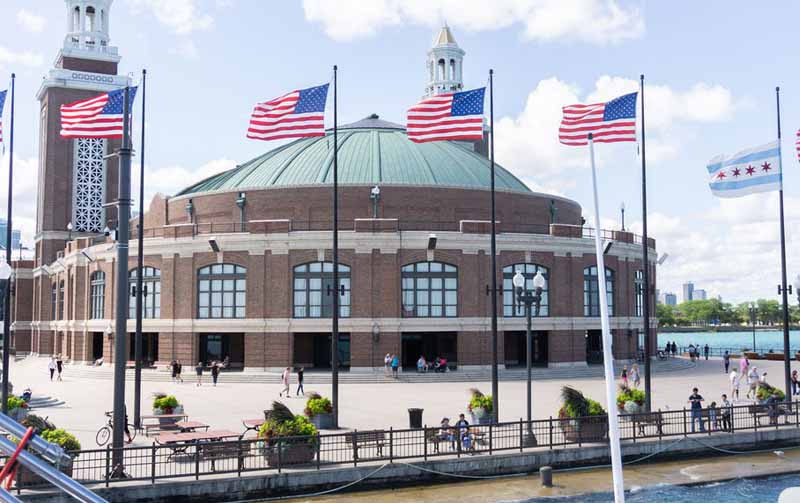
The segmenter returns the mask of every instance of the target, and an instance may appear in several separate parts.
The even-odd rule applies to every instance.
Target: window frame
[[[600,317],[599,289],[599,281],[597,267],[596,265],[584,267],[584,317]],[[616,278],[615,271],[609,267],[605,267],[606,275],[606,282],[608,309],[610,317],[615,315],[614,304],[614,290]],[[592,287],[594,282],[594,290]]]
[[[639,317],[643,317],[643,301],[644,299],[643,295],[644,289],[644,270],[636,270],[634,274],[634,316]]]
[[[105,297],[105,272],[97,270],[90,275],[90,305],[89,319],[104,319]]]
[[[456,318],[459,314],[459,295],[458,284],[459,274],[458,267],[452,264],[436,261],[419,261],[401,266],[400,274],[401,278],[400,286],[401,316],[407,318]],[[439,280],[440,287],[434,287],[434,280]],[[441,299],[440,303],[433,301],[438,295]],[[411,308],[407,307],[407,299],[411,300]],[[434,264],[439,271],[430,271]],[[439,314],[434,314],[434,308],[438,308]],[[424,264],[424,270],[420,270],[420,266]],[[454,298],[454,302],[449,302],[449,298]],[[419,299],[427,299],[421,303]],[[447,280],[454,280],[453,284]],[[447,284],[454,285],[450,288]],[[451,291],[453,295],[448,295]]]
[[[222,263],[220,264],[211,264],[198,269],[196,284],[197,290],[196,315],[197,319],[245,319],[247,315],[247,267],[232,263]],[[226,288],[226,282],[232,282],[233,289]],[[215,295],[218,295],[219,305],[214,303]],[[220,316],[213,315],[215,309],[219,309]],[[207,282],[208,290],[203,289],[203,282]],[[208,298],[207,305],[203,306],[204,298]],[[226,298],[230,298],[231,302],[226,302]],[[217,283],[221,288],[214,288]],[[204,308],[206,312],[204,316],[203,312]]]
[[[142,319],[160,319],[161,281],[160,269],[152,266],[143,266],[142,279],[143,300],[142,311]],[[134,268],[129,271],[129,304],[128,308],[129,314],[129,319],[136,319],[135,287],[137,282],[137,272],[138,268]]]
[[[327,261],[315,261],[295,265],[292,269],[292,318],[301,319],[324,319],[331,318],[333,313],[332,302],[326,304],[324,299],[329,296],[327,286],[332,286],[333,282],[333,262]],[[350,318],[352,311],[352,269],[349,265],[338,262],[338,276],[339,282],[344,288],[344,296],[339,293],[339,318]],[[314,297],[319,299],[319,304],[311,304]],[[312,288],[312,282],[319,284],[319,288]],[[318,309],[318,314],[314,314],[314,309]],[[330,291],[333,295],[333,286]],[[297,299],[303,299],[299,303]]]
[[[550,273],[549,269],[545,266],[531,262],[521,262],[502,267],[503,281],[502,287],[503,305],[503,316],[508,318],[525,317],[525,310],[523,304],[516,302],[516,292],[512,280],[517,271],[521,268],[526,280],[526,288],[532,293],[534,293],[533,282],[533,277],[540,270],[546,281],[542,293],[542,297],[538,317],[549,317],[549,293]],[[532,316],[536,317],[535,312],[535,306],[532,306]],[[528,272],[531,267],[533,272]],[[516,305],[517,309],[513,309]]]

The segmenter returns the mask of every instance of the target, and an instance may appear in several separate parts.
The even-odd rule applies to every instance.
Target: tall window
[[[58,296],[58,286],[56,282],[52,282],[51,285],[51,316],[53,320],[58,320],[59,318],[57,298]]]
[[[72,222],[76,231],[87,232],[99,232],[103,229],[105,212],[103,204],[104,200],[106,163],[105,157],[106,145],[106,140],[101,138],[78,138],[74,140],[73,203]]]
[[[595,317],[600,316],[599,293],[597,266],[591,266],[584,269],[584,316],[591,317]],[[606,285],[609,316],[614,316],[614,271],[606,266],[605,270],[606,274]]]
[[[199,269],[198,274],[198,318],[246,318],[246,267],[230,264],[215,264]]]
[[[145,266],[142,270],[142,318],[156,319],[160,318],[160,308],[161,286],[160,270],[155,268]],[[129,272],[129,287],[130,291],[129,312],[129,318],[136,318],[136,295],[137,269],[134,269]]]
[[[104,318],[105,277],[104,271],[95,271],[90,278],[90,319],[100,319]]]
[[[457,317],[458,278],[458,269],[454,266],[438,262],[419,262],[405,266],[401,268],[403,316],[408,317]]]
[[[643,316],[643,290],[644,286],[643,271],[638,269],[635,274],[634,284],[635,294],[635,316],[639,317]]]
[[[56,319],[65,319],[65,284],[64,280],[60,280],[58,288],[58,296],[57,315]]]
[[[517,271],[522,272],[526,280],[526,288],[533,294],[533,278],[539,271],[545,279],[545,287],[542,289],[539,316],[549,316],[549,271],[546,267],[535,264],[525,263],[521,263],[503,267],[503,316],[508,317],[521,317],[525,315],[524,305],[516,301],[516,293],[513,285],[512,280]],[[532,314],[535,315],[535,306],[532,306]]]
[[[349,317],[351,304],[351,270],[349,266],[339,263],[338,267],[340,287],[338,293],[334,287],[333,276],[333,262],[314,262],[300,265],[294,267],[293,290],[294,295],[293,299],[294,313],[294,318],[328,318],[332,316],[333,308],[333,295],[339,294],[339,312],[341,317]]]

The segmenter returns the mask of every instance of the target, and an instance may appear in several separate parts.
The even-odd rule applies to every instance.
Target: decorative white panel
[[[100,232],[105,226],[104,219],[105,161],[106,139],[78,138],[75,142],[75,154],[73,176],[73,209],[72,222],[74,230],[80,232]]]

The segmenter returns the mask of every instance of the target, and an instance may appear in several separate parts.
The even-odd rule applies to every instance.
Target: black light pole
[[[116,292],[116,308],[114,354],[113,432],[112,441],[112,476],[119,478],[124,477],[124,458],[123,447],[125,423],[125,381],[128,297],[129,222],[131,201],[130,194],[131,150],[129,119],[130,107],[129,99],[130,87],[126,85],[124,93],[123,114],[123,135],[122,144],[118,151],[119,175],[118,195],[117,256],[115,288]]]
[[[647,201],[645,131],[644,86],[644,75],[640,75],[641,122],[641,171],[642,193],[642,217],[643,221],[642,244],[643,293],[643,325],[644,329],[645,393],[645,406],[647,411],[651,411],[651,339],[650,306],[651,293],[650,288],[650,270],[647,217]]]
[[[144,177],[145,155],[145,126],[146,82],[146,69],[142,69],[142,96],[141,136],[140,151],[140,173],[138,225],[136,295],[136,311],[134,351],[135,367],[135,374],[134,383],[135,387],[134,400],[134,427],[138,430],[141,426],[141,384],[142,362],[142,317],[143,313],[142,290],[143,265],[144,203]]]
[[[338,390],[338,372],[339,360],[338,349],[339,327],[339,283],[338,260],[338,144],[337,131],[338,127],[337,106],[337,65],[333,65],[333,98],[334,108],[333,115],[334,119],[333,140],[334,147],[333,166],[333,237],[332,247],[334,292],[332,292],[333,300],[331,357],[332,367],[332,412],[334,429],[339,427],[338,418],[339,403]]]
[[[749,312],[751,320],[752,328],[753,352],[756,352],[756,319],[757,309],[755,303],[751,303],[749,308]]]
[[[490,181],[491,203],[491,243],[490,247],[491,259],[491,266],[490,270],[491,280],[491,333],[492,360],[491,365],[493,422],[499,423],[499,403],[498,364],[498,338],[497,315],[497,302],[496,251],[496,223],[495,190],[494,132],[493,123],[493,69],[489,69],[489,78],[490,130]]]
[[[625,232],[625,204],[623,201],[620,206],[621,216],[621,231]]]
[[[10,321],[11,277],[6,282],[3,294],[4,301],[3,312],[3,349],[2,360],[3,364],[2,373],[2,411],[5,415],[8,411],[9,379],[10,351]],[[9,155],[9,167],[7,195],[7,218],[6,241],[6,265],[11,266],[12,214],[13,186],[14,132],[15,97],[15,73],[11,74],[11,109]]]
[[[791,362],[789,353],[790,347],[789,318],[789,313],[788,294],[791,293],[791,285],[787,285],[787,276],[785,234],[784,213],[784,208],[782,157],[780,153],[781,141],[780,100],[780,88],[776,87],[776,98],[777,120],[779,171],[781,175],[781,181],[779,193],[780,242],[781,244],[781,277],[782,281],[779,287],[779,291],[782,296],[783,318],[783,337],[785,392],[785,396],[787,400],[791,400],[792,393],[791,386]]]
[[[537,440],[532,429],[532,349],[533,345],[532,336],[532,305],[535,305],[535,316],[539,317],[542,290],[545,284],[545,279],[539,270],[533,278],[533,283],[534,289],[533,293],[526,289],[526,277],[518,270],[512,280],[514,286],[516,290],[517,301],[525,305],[526,325],[526,358],[527,380],[526,395],[527,393],[527,429],[525,438],[523,440],[524,445],[529,446],[533,446],[537,445]]]

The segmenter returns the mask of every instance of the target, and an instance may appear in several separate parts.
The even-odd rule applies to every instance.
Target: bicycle
[[[107,424],[99,429],[96,434],[96,443],[101,447],[106,445],[111,437],[113,429],[113,411],[108,411],[104,413],[108,419]],[[126,422],[126,424],[130,433],[131,441],[135,439],[137,432],[134,425]]]

